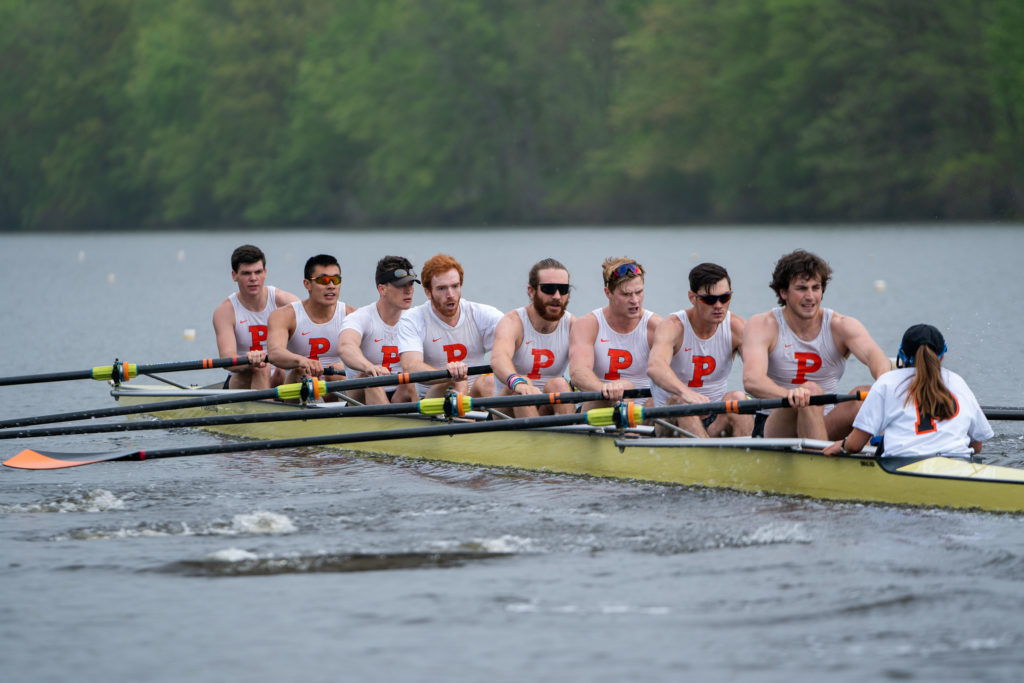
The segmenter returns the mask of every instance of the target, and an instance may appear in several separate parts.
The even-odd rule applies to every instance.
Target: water
[[[152,681],[293,680],[701,680],[1019,680],[1024,662],[1024,533],[1019,516],[852,504],[365,457],[340,452],[299,450],[104,464],[47,473],[0,469],[0,653],[5,679],[35,681],[146,679]],[[1024,294],[1019,267],[1024,235],[1018,226],[821,228],[563,229],[364,233],[320,232],[23,236],[2,236],[0,376],[93,367],[114,360],[149,363],[216,356],[210,320],[214,306],[231,291],[228,256],[236,245],[252,240],[268,253],[269,282],[301,294],[301,267],[307,255],[324,250],[341,258],[344,300],[359,306],[373,299],[372,266],[386,252],[404,253],[417,264],[443,249],[466,265],[465,296],[509,309],[524,302],[526,270],[537,259],[554,255],[571,269],[576,287],[570,309],[580,314],[602,304],[599,263],[606,255],[630,254],[647,267],[647,307],[664,314],[683,307],[686,271],[700,260],[720,261],[734,277],[734,312],[746,317],[774,304],[767,283],[776,257],[798,246],[822,253],[837,271],[825,303],[860,319],[892,355],[907,324],[926,321],[941,327],[949,343],[948,365],[966,377],[984,405],[1021,405],[1019,365],[1024,322],[1012,311]],[[3,418],[111,405],[104,384],[81,382],[0,388]],[[0,442],[5,457],[28,445],[67,451],[97,451],[208,443],[222,437],[182,430]],[[994,462],[1024,466],[1024,436],[1019,422],[999,422],[985,452]],[[853,361],[841,386],[867,382],[866,372]],[[175,375],[189,382],[210,382],[209,371]]]

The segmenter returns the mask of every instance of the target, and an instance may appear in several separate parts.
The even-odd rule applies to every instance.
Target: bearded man
[[[569,331],[573,316],[566,312],[570,293],[569,274],[565,266],[553,258],[547,258],[533,265],[529,272],[527,290],[530,305],[518,308],[506,314],[497,325],[492,352],[491,364],[496,380],[497,395],[570,392],[570,386],[564,375],[568,367]],[[575,404],[534,407],[517,407],[512,410],[516,417],[527,417],[545,414],[575,412]]]

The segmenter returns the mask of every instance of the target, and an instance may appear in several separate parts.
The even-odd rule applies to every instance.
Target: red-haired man
[[[441,396],[450,388],[476,397],[493,395],[493,375],[468,377],[468,366],[484,364],[486,355],[492,348],[495,329],[502,316],[502,312],[492,306],[462,299],[464,272],[460,263],[450,255],[438,254],[429,259],[423,266],[420,277],[429,301],[409,310],[398,322],[398,348],[403,371],[411,373],[433,370],[448,369],[452,379],[417,388],[422,396]]]

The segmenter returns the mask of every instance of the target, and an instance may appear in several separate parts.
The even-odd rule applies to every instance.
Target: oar
[[[1006,407],[982,406],[982,409],[987,419],[992,420],[1024,420],[1024,408],[1018,407]]]
[[[119,382],[124,382],[141,374],[185,371],[226,367],[249,364],[248,358],[242,357],[223,357],[225,358],[206,359],[145,365],[132,364],[115,361],[113,365],[95,367],[85,370],[23,375],[0,378],[0,386],[22,384],[91,379],[104,381],[113,379]]]
[[[436,425],[378,431],[305,437],[166,449],[92,453],[64,453],[26,449],[3,462],[5,466],[23,469],[58,469],[114,460],[138,460],[205,455],[209,454],[330,445],[400,439],[551,427],[581,424],[624,427],[637,425],[645,419],[728,412],[750,413],[762,410],[789,406],[787,399],[755,399],[751,400],[674,405],[648,408],[629,402],[606,408],[598,408],[582,413]],[[864,392],[846,395],[831,394],[815,396],[810,399],[811,404],[819,405],[864,399]]]
[[[326,405],[315,409],[211,416],[205,417],[79,425],[69,425],[40,429],[0,430],[0,439],[13,439],[54,436],[194,427],[209,427],[232,424],[263,423],[286,421],[301,421],[343,417],[362,417],[409,414],[463,416],[472,410],[496,407],[554,405],[603,400],[602,392],[565,392],[559,393],[476,398],[460,395],[453,397],[428,398],[421,401],[379,405],[335,406]],[[644,398],[650,395],[650,389],[634,389],[625,391],[625,398]]]
[[[0,421],[0,428],[19,427],[69,421],[171,410],[265,399],[294,400],[321,397],[332,391],[343,391],[371,387],[390,386],[418,382],[426,382],[451,377],[447,369],[414,373],[403,373],[329,382],[318,380],[309,380],[305,382],[281,385],[275,388],[262,390],[241,391],[198,397],[124,406],[120,406],[39,416],[31,416]],[[468,367],[469,374],[490,373],[490,365]]]

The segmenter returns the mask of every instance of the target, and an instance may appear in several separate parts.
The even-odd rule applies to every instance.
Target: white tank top
[[[423,340],[423,361],[433,367],[442,369],[446,367],[447,363],[461,361],[470,366],[486,364],[486,355],[489,349],[472,312],[464,299],[460,304],[460,319],[455,328],[442,322],[428,310],[424,311],[425,334]]]
[[[769,378],[781,386],[791,388],[799,386],[808,381],[813,381],[821,387],[824,393],[834,393],[845,368],[846,360],[837,350],[831,333],[832,309],[824,308],[820,334],[813,341],[804,341],[798,338],[785,321],[782,307],[775,307],[773,311],[779,330],[775,348],[770,352],[767,373]]]
[[[251,350],[262,351],[266,350],[265,344],[268,334],[268,321],[270,313],[277,308],[276,299],[276,288],[272,286],[267,286],[267,303],[262,311],[255,312],[248,309],[238,300],[238,291],[227,296],[234,310],[234,327],[237,352],[241,355]]]
[[[594,372],[601,381],[628,380],[637,388],[646,388],[650,386],[650,381],[647,375],[647,366],[650,347],[648,341],[647,327],[653,312],[645,309],[640,321],[632,331],[626,334],[615,332],[608,324],[600,308],[593,311],[599,326],[594,346]]]
[[[397,341],[397,323],[393,326],[387,325],[380,316],[376,302],[358,309],[345,317],[343,329],[353,329],[361,335],[360,349],[364,356],[373,364],[385,367],[392,373],[401,373],[401,367]]]
[[[554,331],[545,334],[537,331],[530,321],[526,306],[516,309],[523,326],[523,342],[516,350],[512,359],[516,371],[531,379],[540,388],[551,379],[564,376],[568,363],[570,317],[567,313],[559,321]]]
[[[685,309],[671,314],[681,321],[683,328],[682,345],[671,361],[670,366],[677,377],[689,388],[713,401],[720,401],[726,392],[727,381],[733,365],[733,345],[731,331],[731,312],[727,312],[725,318],[710,338],[702,339],[696,335]],[[657,405],[665,405],[672,394],[651,382],[651,389]]]
[[[338,354],[338,338],[342,328],[347,308],[345,303],[338,301],[335,308],[335,313],[332,319],[326,323],[318,324],[310,320],[301,301],[291,302],[296,318],[296,327],[287,344],[287,349],[296,354],[319,360],[324,365],[340,364],[341,360]]]

